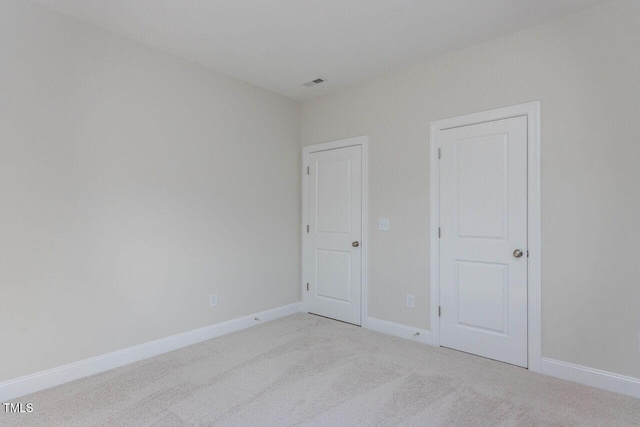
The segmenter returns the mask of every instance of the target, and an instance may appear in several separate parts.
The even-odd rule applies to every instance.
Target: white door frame
[[[309,165],[309,157],[311,153],[355,146],[361,146],[362,160],[362,212],[360,250],[361,248],[361,298],[360,321],[361,327],[365,327],[365,321],[368,316],[368,204],[368,135],[355,137],[312,145],[303,147],[302,175],[303,179],[302,192],[302,219],[301,223],[302,245],[301,287],[302,297],[302,310],[308,312],[308,297],[306,287],[307,281],[307,264],[308,252],[307,248],[308,238],[307,228],[308,222],[308,195],[309,177],[306,170]]]
[[[540,213],[540,189],[541,185],[540,168],[541,163],[540,146],[540,101],[533,102],[432,122],[430,129],[430,273],[430,327],[434,345],[440,345],[440,320],[439,316],[440,294],[440,243],[438,235],[440,206],[440,165],[438,160],[439,138],[440,132],[447,129],[521,116],[527,116],[528,130],[528,252],[528,369],[535,372],[541,372],[541,236]]]

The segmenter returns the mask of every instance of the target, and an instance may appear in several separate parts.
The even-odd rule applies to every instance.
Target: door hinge
[[[441,229],[439,226],[438,231],[438,238],[441,238]]]
[[[310,171],[310,169],[308,165],[307,167],[307,175],[309,175]]]
[[[438,148],[438,159],[441,159],[441,148]]]
[[[307,228],[307,233],[309,233],[309,225],[307,225],[306,230]]]
[[[441,306],[439,306],[438,309],[438,317],[441,317]]]
[[[309,283],[306,284],[307,291],[309,291]]]
[[[526,254],[527,252],[527,258],[529,258],[529,251],[527,250]]]

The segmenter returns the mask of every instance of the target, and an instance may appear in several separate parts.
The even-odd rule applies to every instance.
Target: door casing
[[[362,199],[361,238],[360,242],[361,256],[361,294],[360,325],[365,328],[365,322],[368,316],[368,199],[368,136],[364,135],[355,137],[317,144],[303,147],[302,172],[303,181],[302,190],[302,200],[303,204],[301,225],[302,245],[301,287],[302,297],[302,310],[308,313],[308,294],[306,288],[308,273],[308,257],[307,240],[308,236],[307,229],[309,214],[308,194],[309,186],[309,177],[306,170],[309,165],[309,157],[311,153],[355,146],[361,146],[362,162],[362,190],[361,195]]]
[[[462,116],[432,122],[430,132],[430,327],[433,344],[440,346],[440,320],[439,316],[440,296],[440,243],[438,233],[440,225],[440,165],[438,155],[440,132],[447,129],[521,116],[527,116],[528,159],[527,184],[527,217],[528,248],[529,254],[527,274],[528,284],[528,369],[535,372],[541,372],[541,262],[540,197],[540,101],[533,102]]]

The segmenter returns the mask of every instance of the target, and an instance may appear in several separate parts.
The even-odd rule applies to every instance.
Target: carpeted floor
[[[18,399],[16,401],[33,403],[34,412],[29,414],[0,414],[0,425],[73,426],[190,426],[194,425],[245,426],[512,426],[640,426],[640,400],[595,389],[532,373],[524,369],[446,349],[427,346],[312,315],[297,314],[288,317]]]

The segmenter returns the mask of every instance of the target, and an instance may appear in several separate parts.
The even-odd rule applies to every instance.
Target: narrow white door
[[[445,130],[441,131],[440,196],[440,214],[441,236],[440,245],[441,345],[527,368],[527,119],[523,116]]]
[[[361,325],[361,298],[362,254],[360,244],[362,232],[362,178],[361,145],[311,153],[309,157],[308,206],[308,215],[307,254],[308,270],[307,306],[309,312],[350,323]]]

